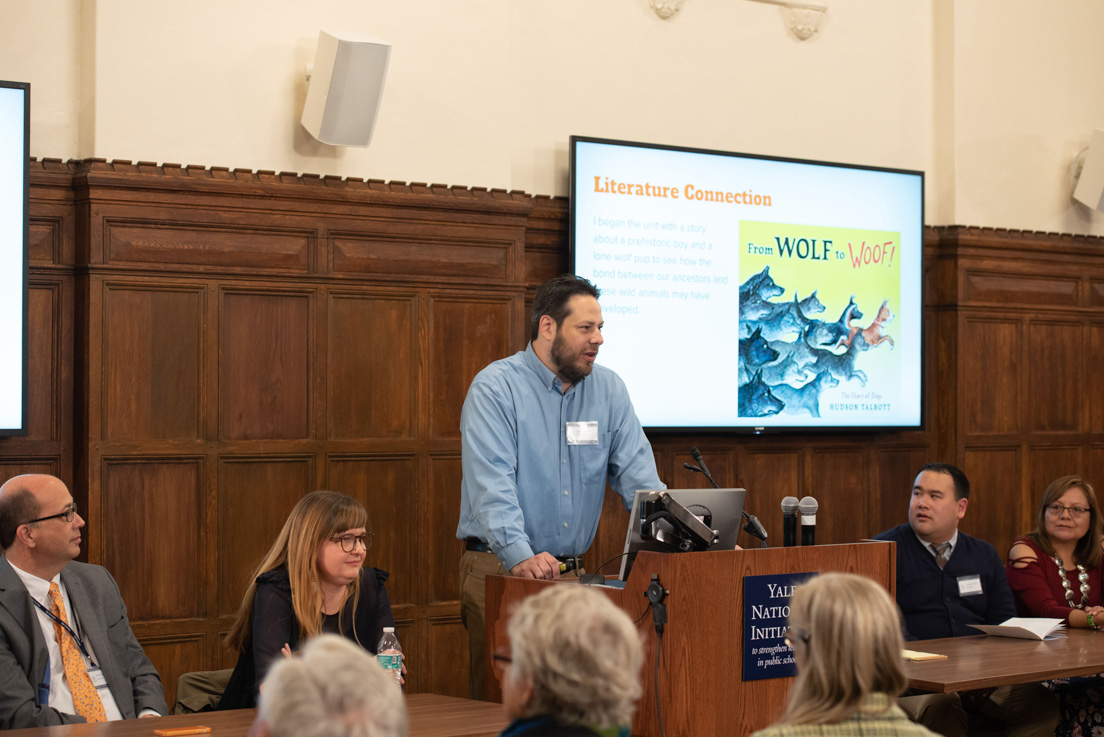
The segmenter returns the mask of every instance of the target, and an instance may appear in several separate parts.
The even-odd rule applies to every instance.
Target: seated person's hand
[[[560,578],[559,561],[553,556],[546,552],[542,552],[519,563],[512,568],[510,572],[512,576],[550,580]]]

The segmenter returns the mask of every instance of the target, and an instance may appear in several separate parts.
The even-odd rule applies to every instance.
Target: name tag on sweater
[[[983,590],[981,580],[979,575],[971,575],[967,576],[962,576],[957,578],[959,593],[960,597],[974,596],[983,594]]]
[[[597,421],[590,421],[588,422],[566,422],[566,435],[568,445],[598,445],[598,425]]]

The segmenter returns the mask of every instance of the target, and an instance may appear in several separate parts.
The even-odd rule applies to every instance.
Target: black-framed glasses
[[[1069,512],[1072,518],[1076,519],[1080,518],[1090,510],[1089,508],[1080,506],[1065,506],[1059,503],[1054,503],[1047,506],[1047,511],[1054,516],[1060,518],[1064,512]]]
[[[503,653],[497,652],[492,654],[492,659],[497,667],[504,668],[513,663],[512,657]]]
[[[32,524],[53,519],[60,519],[67,523],[71,523],[73,518],[77,513],[77,505],[75,501],[62,512],[52,515],[42,517],[29,521],[23,524]]]
[[[374,533],[370,532],[366,532],[359,535],[349,534],[331,537],[332,541],[339,544],[342,550],[347,553],[355,552],[357,544],[362,545],[366,551],[370,548],[374,539]]]
[[[783,639],[786,645],[792,649],[794,648],[794,644],[799,641],[805,644],[807,644],[810,638],[809,632],[790,626],[786,628]]]

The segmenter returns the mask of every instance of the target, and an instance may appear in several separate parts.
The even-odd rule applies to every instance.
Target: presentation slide
[[[4,348],[5,360],[0,363],[0,435],[22,434],[24,417],[25,325],[26,238],[28,222],[28,132],[27,128],[29,88],[26,84],[0,82],[0,343]]]
[[[918,427],[921,420],[921,297],[923,173],[680,149],[576,137],[572,139],[572,249],[574,272],[591,280],[601,289],[605,341],[597,360],[623,376],[643,425],[655,428],[755,428]]]

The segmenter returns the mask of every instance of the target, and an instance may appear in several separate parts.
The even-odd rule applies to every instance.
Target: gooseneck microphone
[[[797,533],[799,501],[795,496],[785,496],[781,502],[781,508],[783,515],[783,547],[792,547],[797,545]]]
[[[714,488],[719,488],[719,486],[711,475],[706,465],[700,452],[697,447],[692,447],[690,452],[692,457],[697,464],[700,470],[712,484]]]
[[[815,545],[815,537],[816,515],[818,508],[818,503],[812,496],[804,496],[799,503],[799,509],[801,517],[801,542],[802,546],[811,545]]]
[[[743,528],[747,533],[761,541],[760,547],[767,547],[767,540],[768,534],[765,528],[755,516],[750,514],[745,510],[741,510],[746,523]],[[704,474],[714,488],[720,488],[709,472],[697,447],[692,447],[690,451],[692,458],[700,465],[696,466],[687,463],[683,464],[686,469]]]

